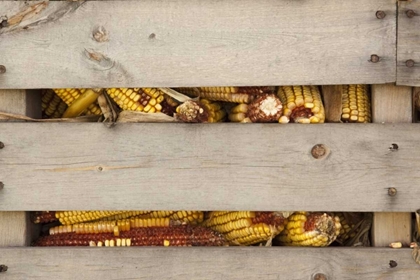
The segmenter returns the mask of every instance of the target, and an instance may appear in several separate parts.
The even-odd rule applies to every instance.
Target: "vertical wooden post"
[[[380,123],[412,123],[412,87],[396,86],[388,84],[386,85],[372,85],[372,114],[373,122]],[[411,213],[374,213],[372,233],[372,242],[373,246],[378,247],[388,246],[392,242],[401,241],[405,246],[411,243],[412,228]]]
[[[28,214],[25,212],[4,212],[0,211],[0,237],[0,246],[27,246],[31,240],[34,228],[29,220]],[[34,118],[41,118],[41,100],[39,92],[33,92],[22,90],[0,90],[0,111],[10,113],[25,115]],[[4,189],[1,191],[7,191],[7,182],[2,179],[0,173],[0,179],[4,184]],[[7,148],[8,143],[5,143],[5,150]]]

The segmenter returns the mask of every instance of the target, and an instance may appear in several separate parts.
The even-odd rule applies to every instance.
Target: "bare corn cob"
[[[71,106],[81,95],[85,93],[88,89],[76,89],[66,88],[64,89],[53,89],[56,94],[69,106]],[[98,102],[95,102],[87,107],[86,112],[85,110],[84,114],[89,115],[99,115],[101,114],[101,110],[97,103]]]
[[[222,235],[208,228],[198,226],[182,225],[183,226],[135,228],[121,232],[119,238],[110,233],[86,234],[67,233],[55,235],[50,235],[41,237],[32,244],[35,246],[120,246],[220,246],[227,245]]]
[[[319,89],[315,86],[283,86],[278,89],[277,94],[283,104],[283,116],[279,120],[280,123],[296,122],[297,123],[323,123],[325,120],[325,113]]]
[[[182,122],[197,123],[209,122],[210,123],[221,122],[224,118],[226,114],[221,105],[217,102],[213,102],[205,99],[201,99],[200,101],[196,101],[190,100],[185,102],[177,107],[175,117],[178,120]]]
[[[107,91],[108,95],[116,102],[118,106],[124,110],[136,111],[150,113],[161,112],[163,108],[161,104],[164,100],[164,93],[156,88],[108,88]]]
[[[347,122],[366,123],[371,122],[371,110],[370,99],[368,93],[368,85],[343,85],[342,104],[342,113],[341,118],[343,122]]]
[[[49,89],[42,91],[42,108],[43,118],[61,118],[68,106],[67,105],[53,90]]]
[[[316,246],[318,247],[331,245],[330,244],[335,241],[341,230],[341,226],[339,218],[325,213],[296,212],[289,217],[285,230],[276,238],[281,245],[296,246]]]
[[[250,245],[270,240],[284,229],[286,220],[281,212],[264,212],[242,211],[227,211],[223,212],[216,211],[209,213],[209,218],[204,221],[202,225],[210,228],[223,234],[230,245]]]

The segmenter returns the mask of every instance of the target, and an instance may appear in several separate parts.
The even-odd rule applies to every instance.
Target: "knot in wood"
[[[405,63],[408,68],[410,68],[414,66],[415,64],[414,60],[410,59],[405,62]]]
[[[386,14],[384,11],[379,10],[379,11],[376,12],[376,16],[378,19],[382,19],[385,18]]]
[[[317,273],[312,276],[312,280],[326,280],[328,279],[326,275],[322,273]]]
[[[2,264],[1,266],[0,264],[0,273],[5,272],[9,269],[8,268],[7,266]]]
[[[396,196],[397,193],[397,189],[392,187],[393,188],[389,188],[388,191],[388,195],[394,197],[392,196]]]
[[[107,30],[102,26],[97,26],[99,27],[95,27],[92,34],[93,38],[98,42],[104,42],[109,41],[109,35]]]
[[[311,151],[312,156],[316,159],[320,159],[324,157],[327,153],[326,147],[322,144],[318,144],[314,146]]]

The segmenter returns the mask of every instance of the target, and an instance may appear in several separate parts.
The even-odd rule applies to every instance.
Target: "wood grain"
[[[0,2],[0,10],[5,11],[7,16],[14,19],[14,24],[0,30],[0,48],[2,52],[2,63],[8,69],[6,74],[0,76],[0,88],[89,87],[155,87],[244,85],[338,84],[395,82],[396,38],[396,4],[388,0],[370,0],[336,1],[325,4],[324,0],[297,1],[293,0],[230,0],[226,1],[192,0],[147,0],[143,1],[52,1],[31,9],[33,2],[9,1]],[[93,31],[103,26],[105,36],[93,37]],[[371,54],[376,54],[382,58],[379,63],[369,63]],[[386,11],[387,16],[380,21],[375,15],[377,10]]]
[[[269,248],[259,247],[231,248],[150,248],[52,248],[0,249],[1,257],[1,262],[8,266],[8,271],[0,276],[2,280],[51,279],[75,279],[81,277],[86,280],[93,279],[160,279],[164,280],[191,279],[204,279],[208,280],[231,279],[245,280],[264,279],[270,280],[283,279],[310,279],[315,273],[324,273],[328,279],[392,279],[417,280],[419,273],[418,265],[412,260],[410,249],[393,250],[389,249],[324,248],[289,248],[283,247]],[[389,264],[392,259],[398,264],[392,269]]]
[[[412,1],[398,1],[399,6],[398,11],[399,11],[398,20],[398,37],[397,60],[397,84],[399,85],[420,86],[420,38],[418,30],[420,29],[420,0],[414,0]],[[412,59],[415,63],[413,67],[407,67],[406,62]],[[410,18],[406,13],[410,10],[414,11],[416,14]]]
[[[110,129],[99,123],[13,123],[0,123],[1,139],[7,147],[0,151],[0,179],[6,186],[0,197],[0,210],[73,210],[112,209],[171,210],[176,209],[195,210],[296,210],[304,208],[308,211],[415,211],[418,207],[419,188],[417,188],[420,152],[420,130],[417,124],[336,124],[304,125],[254,124],[245,126],[241,124],[120,124]],[[330,152],[324,159],[313,159],[310,149],[317,144],[324,144]],[[388,187],[398,187],[398,195],[394,197],[387,196]],[[392,143],[396,143],[400,146],[398,152],[391,152],[389,148]]]
[[[372,117],[374,122],[387,123],[412,123],[412,87],[388,85],[372,85]],[[392,242],[402,242],[405,246],[410,245],[412,233],[412,220],[411,213],[385,213],[374,213],[374,217],[372,231],[372,245],[378,247],[387,246]],[[400,192],[399,183],[394,186]],[[414,181],[413,186],[418,185]],[[407,166],[410,163],[406,162]]]
[[[29,245],[33,234],[36,234],[37,230],[29,221],[28,213],[22,212],[0,212],[0,246],[22,246]],[[23,115],[35,118],[41,117],[41,100],[39,92],[33,92],[22,90],[0,90],[0,112],[4,112]],[[0,190],[0,197],[2,196],[5,190]],[[0,135],[2,136],[4,132],[1,132]],[[4,188],[8,188],[7,184]],[[0,157],[2,157],[1,152]]]

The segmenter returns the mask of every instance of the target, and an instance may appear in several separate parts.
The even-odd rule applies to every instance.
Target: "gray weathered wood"
[[[28,214],[24,212],[4,212],[0,211],[0,246],[22,246],[29,245],[33,234],[36,235],[37,229],[29,220]],[[33,92],[22,90],[0,90],[0,112],[4,112],[28,116],[34,118],[41,117],[41,97],[40,92]],[[0,131],[0,138],[5,133]],[[4,192],[0,189],[0,196]],[[0,181],[1,182],[3,178]]]
[[[4,1],[0,3],[0,10],[16,23],[0,30],[1,63],[6,66],[7,72],[0,76],[0,88],[82,87],[183,86],[236,85],[321,84],[374,83],[395,82],[396,36],[396,4],[388,0],[362,0],[326,2],[322,0],[299,1],[291,0],[231,0],[225,1],[203,0],[147,0],[143,1],[96,1],[80,2],[58,1],[36,6],[31,13],[28,6],[34,3]],[[375,17],[376,10],[384,10],[388,16],[381,20]],[[382,58],[378,63],[369,62],[372,53]],[[92,37],[93,32],[98,31],[98,27],[102,27],[104,36]],[[25,15],[21,23],[16,15]]]
[[[85,248],[52,248],[0,249],[0,263],[8,265],[8,271],[0,276],[2,280],[51,279],[84,279],[88,280],[101,279],[169,279],[173,280],[182,279],[236,279],[244,280],[265,279],[269,280],[282,279],[310,279],[315,273],[323,273],[330,279],[390,279],[419,280],[420,268],[412,259],[410,249],[393,250],[389,249],[321,248],[288,248],[284,247],[268,248],[261,247],[229,248]],[[398,265],[392,269],[389,264],[392,259]]]
[[[412,88],[404,86],[397,86],[390,84],[388,85],[372,85],[372,116],[373,122],[384,123],[412,123]],[[372,242],[373,246],[380,247],[387,246],[392,242],[402,242],[404,246],[408,246],[412,240],[412,220],[411,213],[391,213],[383,212],[381,213],[374,213],[372,232]],[[417,187],[418,183],[413,180],[413,187]],[[398,183],[393,187],[400,191]],[[406,164],[410,164],[408,161]]]
[[[412,1],[399,1],[398,32],[397,66],[397,84],[401,85],[420,86],[420,38],[419,34],[420,26],[420,0],[414,0]],[[413,67],[407,67],[406,62],[408,60],[413,60],[415,63]],[[406,13],[410,10],[414,11],[416,14],[410,18]]]
[[[236,124],[120,124],[110,129],[99,123],[46,123],[42,124],[24,123],[0,123],[0,139],[6,146],[0,153],[0,180],[5,182],[5,188],[0,194],[0,210],[11,210],[117,209],[168,210],[178,209],[215,210],[299,210],[303,208],[308,211],[322,210],[335,211],[415,211],[419,206],[420,191],[418,187],[420,163],[420,128],[418,124],[326,124],[322,125]],[[322,143],[331,151],[326,158],[316,160],[311,155],[312,146]],[[391,197],[387,195],[389,186],[398,188],[397,196]],[[399,151],[392,152],[388,149],[393,142],[399,144]]]

